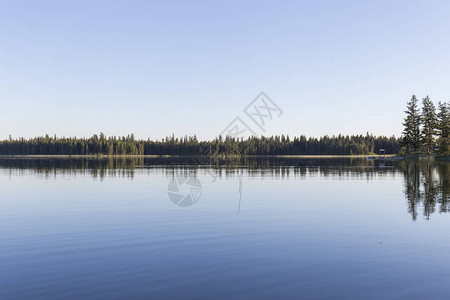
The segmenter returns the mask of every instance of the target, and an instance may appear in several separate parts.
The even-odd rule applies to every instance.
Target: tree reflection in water
[[[446,162],[423,161],[415,162],[410,162],[403,161],[399,165],[404,174],[405,188],[405,195],[408,202],[408,210],[411,214],[414,221],[418,216],[418,210],[421,208],[426,219],[430,219],[430,216],[437,210],[441,213],[445,213],[449,211],[450,207],[449,200],[450,178],[450,163]]]
[[[84,175],[102,179],[106,177],[126,177],[133,178],[137,169],[146,169],[150,172],[157,172],[169,178],[173,178],[175,174],[184,173],[191,175],[214,173],[214,177],[228,179],[243,175],[255,178],[267,177],[280,180],[292,178],[305,179],[312,177],[334,177],[340,179],[360,179],[371,180],[377,177],[402,176],[404,181],[404,192],[408,205],[408,210],[413,220],[417,220],[420,210],[428,220],[434,212],[447,213],[450,209],[449,198],[450,182],[450,163],[437,161],[375,161],[362,158],[323,158],[273,157],[240,157],[230,158],[188,157],[118,157],[79,157],[59,158],[55,157],[29,158],[11,158],[0,157],[0,169],[7,170],[11,173],[17,173],[34,172],[48,177]]]

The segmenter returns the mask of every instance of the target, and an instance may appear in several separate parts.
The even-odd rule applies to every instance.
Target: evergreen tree
[[[449,103],[443,103],[439,102],[439,112],[437,115],[438,123],[437,130],[438,128],[438,133],[439,139],[438,137],[439,153],[442,154],[450,154],[449,140],[450,124],[450,108]]]
[[[419,151],[421,139],[420,125],[421,123],[421,115],[418,106],[418,100],[414,94],[411,99],[407,104],[406,116],[403,123],[404,128],[403,133],[402,145],[408,153]]]
[[[422,101],[423,106],[422,107],[422,128],[421,132],[422,146],[426,153],[431,153],[434,147],[436,146],[435,141],[435,137],[437,133],[436,129],[437,127],[437,123],[436,110],[434,105],[430,98],[427,95]]]

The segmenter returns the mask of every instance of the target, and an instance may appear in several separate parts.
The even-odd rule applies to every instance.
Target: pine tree
[[[411,99],[407,104],[406,116],[403,123],[404,128],[403,132],[402,146],[405,147],[407,152],[409,153],[418,151],[420,147],[421,134],[420,129],[421,119],[421,115],[418,106],[418,100],[414,94]]]
[[[435,137],[437,133],[436,129],[437,127],[437,123],[436,110],[434,105],[430,98],[427,95],[422,101],[423,106],[422,107],[422,129],[421,134],[422,144],[423,148],[426,153],[431,153],[435,145]]]
[[[450,124],[450,108],[449,103],[443,103],[439,102],[439,113],[437,114],[438,126],[437,125],[439,139],[438,137],[439,153],[442,154],[450,154],[449,140]]]

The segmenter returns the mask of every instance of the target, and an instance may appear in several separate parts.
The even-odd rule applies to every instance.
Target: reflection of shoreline
[[[172,178],[174,174],[187,173],[196,176],[204,174],[214,174],[219,179],[227,179],[245,176],[252,178],[268,178],[277,180],[317,178],[362,179],[369,180],[382,177],[402,177],[404,181],[404,193],[408,203],[408,210],[413,220],[417,219],[420,209],[427,220],[435,212],[445,213],[450,211],[449,197],[450,191],[450,163],[430,160],[410,161],[405,160],[380,162],[363,158],[330,158],[322,159],[318,158],[266,157],[215,158],[161,157],[129,157],[73,158],[56,158],[10,159],[0,158],[0,170],[9,170],[9,172],[22,172],[26,170],[48,176],[64,176],[82,174],[102,179],[108,177],[126,177],[133,178],[136,170],[145,170],[158,172],[164,176]]]
[[[116,158],[186,158],[207,157],[213,159],[220,158],[225,159],[229,158],[233,159],[238,158],[258,158],[256,157],[265,158],[366,158],[369,156],[365,154],[359,155],[216,155],[212,156],[204,155],[133,155],[127,154],[125,155],[0,155],[0,159],[5,158],[17,158],[21,159],[34,158],[93,158],[91,159]],[[387,154],[386,157],[398,157],[397,155],[393,154]]]
[[[318,158],[266,157],[216,158],[170,157],[155,157],[151,158],[139,157],[105,157],[97,158],[93,157],[85,158],[30,158],[22,159],[18,158],[10,159],[0,158],[0,168],[13,169],[30,169],[40,173],[45,173],[57,170],[62,173],[66,171],[72,172],[85,171],[94,172],[107,177],[109,172],[117,170],[127,170],[132,173],[135,169],[150,168],[162,168],[168,175],[178,170],[193,172],[211,172],[219,177],[235,177],[240,169],[252,177],[263,176],[273,176],[274,178],[302,177],[312,174],[324,176],[333,175],[349,175],[354,176],[364,174],[398,172],[393,163],[384,163],[373,161],[369,161],[364,158]]]

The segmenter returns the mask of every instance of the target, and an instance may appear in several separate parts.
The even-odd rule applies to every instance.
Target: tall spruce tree
[[[402,145],[408,153],[419,151],[421,140],[420,123],[421,125],[421,115],[420,111],[418,107],[418,100],[414,94],[411,99],[407,104],[406,116],[403,123],[404,128],[403,132]]]
[[[450,107],[449,103],[443,103],[439,102],[439,111],[437,115],[438,125],[437,127],[438,131],[438,137],[439,153],[442,154],[446,154],[446,155],[450,154],[449,138],[450,126]]]
[[[427,95],[422,101],[422,129],[421,133],[422,143],[423,150],[427,153],[431,153],[436,145],[435,142],[435,137],[437,133],[437,123],[436,110],[434,105],[430,98]]]

